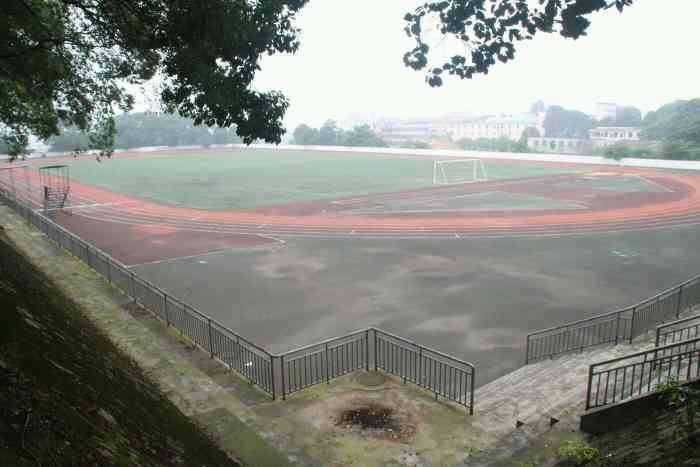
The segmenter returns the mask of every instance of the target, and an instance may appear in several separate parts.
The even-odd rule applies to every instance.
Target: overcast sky
[[[646,112],[672,100],[700,97],[700,62],[697,58],[696,20],[700,15],[700,0],[638,0],[622,14],[613,9],[593,16],[588,37],[573,41],[550,34],[519,45],[514,62],[495,66],[490,74],[470,80],[448,79],[443,87],[432,90],[424,81],[424,74],[404,67],[401,56],[413,45],[403,32],[403,15],[419,2],[412,0],[312,0],[299,16],[297,25],[302,28],[302,46],[297,54],[268,57],[262,62],[263,70],[256,79],[255,87],[260,90],[282,90],[292,102],[285,121],[290,133],[296,125],[304,122],[318,127],[327,117],[343,122],[351,115],[408,116],[438,115],[453,112],[497,113],[526,111],[532,102],[542,98],[545,102],[592,113],[594,102],[615,102],[622,105],[636,105]]]

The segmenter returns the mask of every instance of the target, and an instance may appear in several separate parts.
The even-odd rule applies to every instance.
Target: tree
[[[648,139],[653,139],[700,145],[700,98],[695,99],[676,101],[663,106],[656,111],[648,113],[643,123],[643,136]]]
[[[530,108],[530,113],[537,114],[545,113],[547,108],[545,104],[542,100],[538,100],[538,101],[532,104]]]
[[[416,70],[426,70],[426,80],[430,86],[440,86],[443,82],[442,74],[447,74],[464,79],[472,78],[474,74],[487,74],[496,61],[506,63],[514,58],[517,43],[534,38],[537,33],[557,33],[564,37],[575,39],[585,35],[591,22],[585,17],[595,12],[615,7],[620,11],[632,4],[633,0],[542,0],[535,2],[520,0],[430,0],[405,16],[407,35],[415,40],[415,47],[404,55],[404,65]],[[445,63],[429,64],[432,44],[428,44],[428,35],[437,27],[442,37],[438,40],[444,41],[444,37],[450,37],[470,51],[469,55],[454,55]]]
[[[588,131],[596,126],[596,121],[584,113],[579,111],[568,110],[560,106],[550,106],[547,111],[543,124],[546,137],[575,137],[588,138]]]
[[[115,109],[130,110],[134,100],[124,85],[142,83],[158,74],[163,78],[161,97],[165,110],[193,119],[195,123],[225,127],[236,125],[238,133],[248,144],[258,137],[270,142],[279,142],[284,132],[281,121],[289,102],[280,92],[257,92],[251,86],[262,55],[295,52],[298,48],[298,29],[293,25],[296,14],[309,0],[277,0],[255,1],[227,0],[182,0],[175,2],[164,0],[127,1],[69,0],[6,0],[0,18],[0,122],[5,125],[2,136],[32,133],[44,139],[58,134],[60,126],[73,127],[89,132],[107,128]]]
[[[632,106],[627,106],[623,107],[618,107],[615,118],[609,117],[603,119],[598,122],[598,126],[640,126],[642,123],[642,113],[640,109]]]
[[[339,145],[341,139],[342,131],[337,125],[335,121],[331,119],[328,119],[319,130],[319,135],[318,144],[323,145]]]
[[[294,130],[293,135],[294,139],[294,143],[300,145],[315,145],[319,144],[319,138],[318,129],[312,128],[305,124],[301,124]]]
[[[615,121],[617,126],[640,126],[642,122],[642,114],[641,110],[635,107],[631,106],[626,106],[618,109]]]
[[[365,124],[365,125],[356,126],[350,131],[344,133],[341,138],[341,145],[355,147],[385,147],[389,145],[380,137],[375,133],[369,125]]]

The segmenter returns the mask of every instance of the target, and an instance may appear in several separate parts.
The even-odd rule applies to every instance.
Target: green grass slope
[[[238,466],[169,401],[159,391],[142,373],[136,365],[113,345],[47,278],[12,248],[0,230],[0,309],[3,315],[0,330],[0,465],[13,467],[43,465],[72,466]]]

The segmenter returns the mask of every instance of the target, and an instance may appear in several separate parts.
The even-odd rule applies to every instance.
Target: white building
[[[540,135],[544,133],[543,123],[544,119],[544,114],[523,113],[525,114],[491,116],[483,117],[466,122],[448,126],[448,132],[454,141],[464,138],[473,139],[485,138],[489,139],[506,138],[515,141],[520,139],[524,131],[528,128],[535,128]]]
[[[640,140],[640,136],[641,128],[637,127],[599,127],[589,130],[589,137],[595,147],[602,147],[621,142],[636,142]]]

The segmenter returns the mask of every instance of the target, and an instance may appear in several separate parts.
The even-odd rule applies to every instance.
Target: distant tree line
[[[364,125],[356,126],[351,130],[347,131],[337,126],[335,120],[328,120],[319,128],[313,128],[305,124],[298,125],[293,133],[293,144],[305,145],[340,146],[365,147],[387,147],[388,145],[382,138],[375,133],[369,125]]]
[[[192,145],[207,146],[215,144],[227,144],[242,143],[241,139],[236,133],[235,128],[225,128],[198,126],[191,119],[169,114],[141,113],[120,114],[115,117],[116,133],[114,137],[113,147],[127,149],[149,146],[175,146]],[[104,142],[91,140],[89,135],[73,127],[63,128],[60,135],[49,139],[50,151],[60,152],[79,151],[104,146]]]

